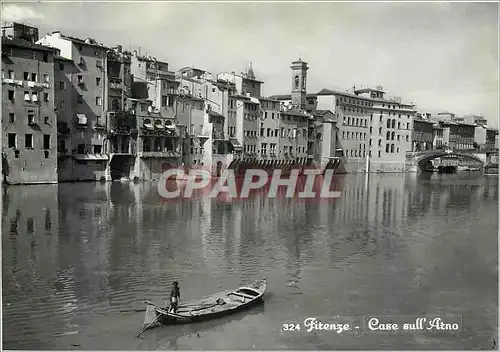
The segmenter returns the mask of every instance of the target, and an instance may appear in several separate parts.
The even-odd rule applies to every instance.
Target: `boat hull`
[[[264,279],[255,282],[251,285],[241,287],[235,290],[230,290],[222,292],[194,301],[185,302],[179,306],[177,313],[174,313],[165,309],[157,307],[155,309],[158,322],[165,325],[180,324],[187,324],[202,321],[215,319],[242,311],[263,303],[263,295],[265,294],[268,282]]]

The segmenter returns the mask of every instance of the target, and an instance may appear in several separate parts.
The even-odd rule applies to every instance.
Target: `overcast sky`
[[[223,71],[244,71],[251,60],[257,78],[265,81],[263,89],[264,95],[289,93],[292,79],[290,63],[300,57],[309,63],[308,92],[316,92],[324,87],[344,91],[353,87],[382,85],[390,96],[401,96],[403,100],[414,102],[421,111],[437,112],[446,110],[460,114],[474,113],[484,115],[492,125],[498,126],[498,3],[167,3],[42,3],[3,3],[3,21],[17,20],[40,27],[40,35],[57,29],[68,35],[83,37],[90,36],[106,45],[122,44],[125,49],[141,47],[141,52],[169,62],[172,71],[190,65],[216,73]]]

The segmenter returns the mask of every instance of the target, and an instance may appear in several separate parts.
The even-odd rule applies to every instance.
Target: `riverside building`
[[[57,183],[57,122],[54,110],[54,59],[57,54],[57,50],[36,44],[38,37],[38,30],[33,27],[17,24],[13,24],[2,28],[2,112],[3,120],[2,157],[2,170],[3,182],[10,184]]]

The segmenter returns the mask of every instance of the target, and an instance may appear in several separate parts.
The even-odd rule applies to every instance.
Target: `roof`
[[[267,101],[278,102],[279,100],[272,97],[260,97],[259,100],[263,101]]]
[[[321,116],[323,116],[329,113],[333,114],[334,113],[329,110],[317,110],[310,112],[314,115]]]
[[[207,71],[197,68],[189,66],[186,66],[178,70],[178,72],[182,72],[190,70],[200,71],[204,73],[207,72]]]
[[[209,113],[210,116],[218,117],[222,117],[225,118],[225,116],[217,112],[211,110]]]
[[[9,46],[27,49],[34,50],[53,52],[58,52],[58,49],[53,48],[37,44],[24,40],[15,38],[3,37],[2,38],[2,46]]]
[[[434,122],[426,119],[416,118],[414,118],[414,122],[419,122],[431,124],[434,124]]]
[[[63,38],[71,41],[78,44],[90,46],[99,47],[103,49],[111,49],[96,41],[93,43],[88,43],[83,39],[78,38],[70,36],[64,35],[61,32],[61,38]],[[56,33],[58,32],[53,32],[53,34]],[[88,39],[95,40],[91,38],[90,38]]]
[[[290,100],[291,98],[291,94],[288,94],[284,95],[273,95],[269,97],[269,99],[282,100]],[[316,98],[317,96],[317,94],[313,93],[309,93],[311,94],[306,94],[306,98]]]
[[[366,97],[351,93],[338,91],[327,89],[323,89],[317,93],[318,96],[322,95],[326,96],[335,95],[340,95],[354,98],[367,101],[386,102],[397,104],[401,106],[406,106],[413,107],[414,105],[410,103],[398,102],[393,101],[389,99],[375,98]],[[364,90],[372,91],[378,91],[382,92],[382,91],[375,89],[368,89],[368,88]],[[356,90],[356,92],[362,92],[363,90]]]
[[[328,89],[323,89],[317,93],[318,97],[320,95],[342,95],[349,96],[355,98],[363,99],[368,100],[373,100],[371,99],[366,97],[358,96],[358,95],[346,92],[337,91]]]
[[[63,61],[73,62],[73,60],[68,59],[65,57],[59,55],[55,55],[54,58],[54,60],[58,60]]]
[[[281,113],[281,114],[297,116],[306,117],[308,117],[308,114],[305,114],[305,111],[289,110],[284,110],[279,112]]]

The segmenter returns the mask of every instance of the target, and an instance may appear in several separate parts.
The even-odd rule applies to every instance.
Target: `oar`
[[[155,323],[156,323],[160,316],[159,314],[153,321],[141,330],[141,332],[135,337],[137,338],[150,327]]]

